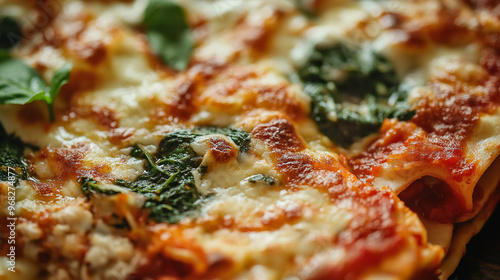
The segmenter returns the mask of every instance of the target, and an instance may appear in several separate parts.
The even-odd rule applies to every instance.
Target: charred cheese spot
[[[418,49],[424,49],[432,44],[438,43],[449,44],[455,44],[467,41],[474,37],[476,31],[470,30],[468,26],[462,25],[460,24],[458,11],[444,8],[446,9],[441,9],[436,12],[436,17],[440,18],[439,22],[420,22],[416,24],[411,22],[402,23],[401,29],[406,33],[407,38],[404,44],[407,47]],[[420,26],[417,29],[415,25]],[[417,16],[415,20],[419,20]]]
[[[174,92],[174,97],[164,106],[156,109],[152,114],[152,121],[161,123],[166,122],[186,122],[190,120],[192,116],[198,112],[203,105],[203,101],[200,97],[207,84],[211,82],[225,67],[226,65],[208,62],[194,63],[189,69],[175,80],[175,84],[173,88]]]
[[[41,104],[31,103],[22,107],[19,111],[17,115],[17,116],[21,123],[25,126],[32,125],[38,123],[42,123],[46,121],[46,116],[44,112],[39,106]]]
[[[73,69],[71,73],[70,79],[68,83],[61,88],[59,95],[58,100],[62,100],[66,106],[70,107],[78,105],[79,94],[96,89],[99,84],[99,78],[98,74],[92,71],[80,69]]]
[[[257,86],[254,94],[249,101],[248,104],[249,105],[253,103],[256,108],[262,108],[280,111],[284,111],[288,116],[294,120],[299,120],[305,117],[305,111],[301,103],[290,93],[290,89],[283,86],[277,86],[273,87],[265,86]],[[256,98],[253,100],[251,99]]]
[[[99,124],[102,127],[108,130],[116,129],[118,126],[118,121],[113,111],[106,108],[92,107],[90,113],[95,119]]]
[[[81,172],[83,165],[83,159],[88,151],[88,147],[82,144],[77,146],[69,148],[63,148],[52,150],[48,149],[42,150],[40,154],[42,158],[47,158],[50,166],[54,173],[58,178],[63,178],[65,179],[72,178],[76,179],[78,172]]]
[[[80,41],[72,40],[68,43],[68,49],[73,52],[82,60],[93,66],[99,65],[101,63],[105,60],[107,55],[107,51],[105,46],[102,42],[98,41],[92,41],[84,43]]]
[[[336,160],[328,156],[320,157],[317,159],[313,158],[309,155],[305,154],[286,154],[278,158],[276,167],[280,173],[284,174],[287,183],[291,185],[307,185],[325,189],[325,190],[331,187],[343,184],[343,177],[339,172],[342,168]]]
[[[108,132],[108,135],[112,143],[118,146],[126,142],[125,141],[133,136],[133,130],[129,129],[121,128],[119,125],[119,121],[116,115],[112,110],[105,108],[93,107],[91,110],[91,116],[99,125],[101,127]]]
[[[259,125],[253,130],[252,135],[255,138],[263,141],[270,146],[274,153],[279,154],[277,155],[293,152],[298,152],[305,149],[305,145],[296,132],[294,127],[288,120],[284,119],[278,119],[266,124]]]
[[[276,170],[284,176],[285,184],[291,186],[313,186],[327,190],[330,187],[343,184],[344,177],[350,181],[353,177],[343,174],[344,168],[337,159],[327,154],[319,154],[314,155],[308,152],[304,143],[296,132],[292,123],[285,119],[278,119],[268,122],[270,123],[257,125],[252,133],[253,137],[264,142],[270,149],[276,162]]]
[[[177,96],[173,102],[170,107],[169,114],[174,117],[182,121],[186,121],[190,119],[193,114],[198,110],[197,106],[195,104],[196,93],[197,95],[195,82],[189,80],[182,83],[177,89]]]
[[[214,158],[217,163],[226,163],[233,159],[237,156],[238,152],[237,147],[236,147],[231,143],[224,139],[223,138],[211,137],[209,140],[210,145],[210,149],[209,154]]]
[[[110,178],[111,167],[105,164],[96,163],[90,164],[84,160],[90,151],[89,146],[83,143],[79,143],[70,147],[54,148],[44,148],[37,153],[27,159],[29,163],[45,161],[47,166],[43,167],[51,170],[44,173],[49,175],[45,179],[49,179],[54,180],[60,183],[69,180],[73,180],[75,183],[80,177],[103,178]],[[36,169],[32,171],[36,172]]]
[[[55,182],[51,182],[31,181],[31,185],[35,188],[40,198],[44,198],[49,201],[55,198],[55,196],[59,194],[61,190],[60,189]]]

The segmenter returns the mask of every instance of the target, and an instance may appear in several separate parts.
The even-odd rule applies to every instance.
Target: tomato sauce
[[[457,182],[461,182],[475,171],[476,164],[467,160],[465,153],[467,141],[478,122],[481,114],[494,112],[500,101],[500,87],[498,53],[490,50],[483,56],[482,63],[484,68],[491,75],[485,75],[484,79],[465,81],[461,81],[458,77],[451,75],[434,79],[430,85],[435,93],[434,97],[421,100],[417,108],[417,113],[410,122],[400,122],[393,120],[386,120],[381,130],[380,136],[362,153],[349,161],[350,167],[358,178],[369,183],[381,173],[383,163],[387,163],[396,172],[401,166],[424,162],[426,166],[438,166],[448,171],[448,176]],[[460,201],[454,198],[452,190],[448,190],[446,185],[442,185],[434,191],[443,192],[443,197],[437,198],[430,193],[423,196],[429,201],[417,208],[417,213],[431,215],[434,219],[442,222],[452,220],[460,215],[461,208]],[[421,200],[414,197],[408,197],[406,201]],[[457,204],[457,207],[447,204]],[[432,210],[434,214],[426,213]],[[450,214],[446,212],[452,210]]]

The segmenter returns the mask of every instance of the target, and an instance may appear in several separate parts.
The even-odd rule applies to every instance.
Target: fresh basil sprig
[[[48,87],[36,70],[27,65],[20,60],[12,57],[5,51],[0,51],[0,104],[26,104],[38,100],[44,100],[48,106],[50,119],[53,123],[55,119],[53,107],[53,103],[61,88],[65,84],[69,81],[72,64],[66,64],[56,71],[49,86]]]
[[[194,46],[194,41],[183,10],[178,4],[170,0],[150,0],[149,4],[145,12],[143,21],[150,44],[155,53],[162,59],[164,63],[179,71],[184,70],[188,65]]]

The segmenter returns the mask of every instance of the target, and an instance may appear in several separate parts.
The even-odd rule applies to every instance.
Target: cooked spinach
[[[18,138],[13,135],[7,134],[3,126],[0,123],[0,180],[5,182],[10,181],[14,178],[14,185],[18,185],[20,179],[27,179],[27,171],[26,164],[24,161],[24,153],[26,145]]]
[[[97,193],[110,195],[117,194],[120,192],[114,190],[106,189],[95,180],[90,178],[85,177],[81,177],[79,180],[80,185],[83,192],[85,196],[89,197],[94,194]]]
[[[349,147],[352,143],[361,138],[378,131],[385,118],[396,118],[403,121],[411,119],[415,113],[409,107],[406,102],[408,90],[401,86],[394,67],[391,62],[382,56],[365,47],[359,48],[342,43],[329,47],[316,47],[306,64],[299,69],[298,74],[304,85],[304,90],[311,98],[311,115],[321,131],[334,142],[343,147]]]
[[[20,25],[13,19],[9,17],[3,16],[5,17],[0,17],[0,49],[9,49],[13,48],[19,44],[22,40],[22,31]]]
[[[255,174],[257,175],[253,175],[247,178],[250,183],[255,183],[253,184],[260,183],[264,183],[270,186],[274,186],[276,184],[276,180],[272,177],[268,175],[262,174]]]
[[[54,101],[63,85],[69,81],[70,73],[72,68],[71,64],[66,64],[56,71],[51,81],[50,85],[47,86],[37,71],[18,59],[12,57],[7,52],[0,50],[0,104],[23,104],[30,103],[37,100],[43,100],[47,104],[51,121],[55,120],[53,105]]]
[[[193,171],[198,170],[202,173],[207,168],[201,165],[204,155],[198,155],[190,145],[199,137],[216,134],[221,134],[226,136],[239,146],[241,152],[246,152],[250,141],[250,135],[238,129],[207,127],[201,127],[190,130],[183,130],[170,133],[160,142],[157,154],[151,154],[140,144],[134,146],[131,153],[133,157],[144,159],[146,163],[144,172],[133,181],[117,180],[115,184],[126,188],[145,197],[146,201],[144,207],[150,210],[150,218],[158,222],[176,223],[183,218],[197,211],[204,198],[197,192]],[[99,186],[96,181],[86,178],[81,178],[81,187],[86,195],[91,195],[95,193],[108,194],[113,194]]]
[[[146,34],[153,50],[166,64],[179,71],[184,70],[188,65],[194,46],[194,40],[183,9],[175,2],[170,0],[150,0],[144,15],[143,22],[146,29]]]

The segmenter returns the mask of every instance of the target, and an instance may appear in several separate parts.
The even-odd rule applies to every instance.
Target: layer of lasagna
[[[480,229],[498,201],[500,137],[500,15],[495,1],[457,0],[372,1],[282,0],[121,0],[60,0],[26,1],[0,0],[0,22],[16,22],[21,29],[18,35],[4,26],[0,29],[1,45],[16,44],[0,50],[0,168],[0,221],[0,279],[446,279],[455,269],[470,237]],[[38,76],[48,85],[46,97],[19,102],[18,69]],[[64,69],[70,70],[59,91],[51,89]],[[15,244],[9,243],[11,218],[15,218]],[[8,210],[13,192],[15,196],[14,215]],[[14,245],[15,269],[9,255]]]

